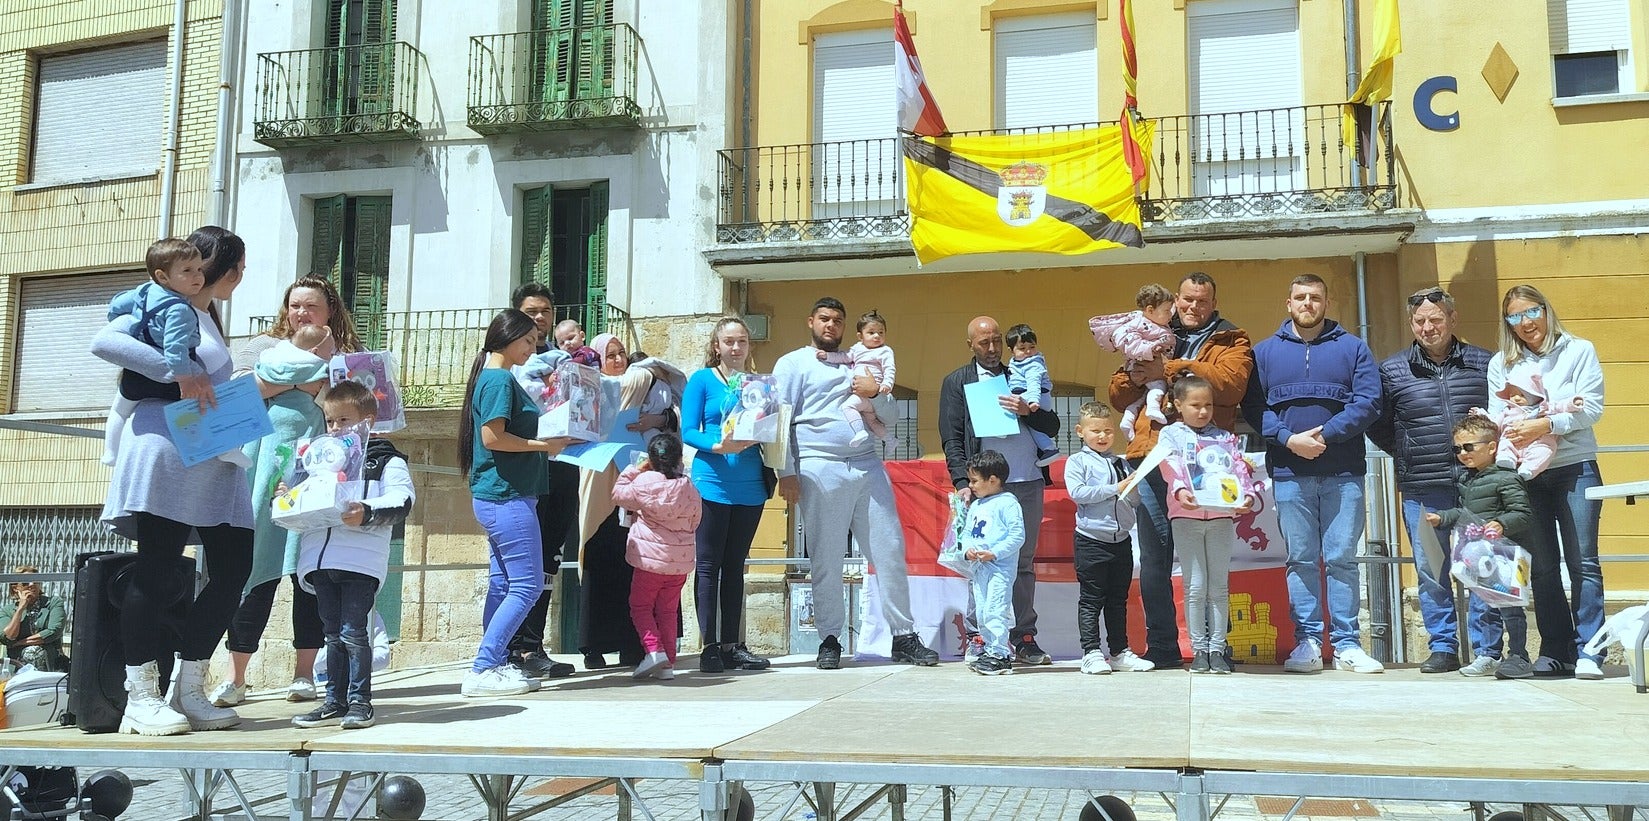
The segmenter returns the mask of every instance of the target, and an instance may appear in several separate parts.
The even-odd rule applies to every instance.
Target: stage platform
[[[1330,671],[1306,676],[1246,665],[1233,676],[1193,676],[1184,672],[1083,676],[1072,662],[981,678],[955,662],[928,669],[860,661],[837,671],[817,671],[808,657],[785,657],[769,671],[706,675],[684,670],[673,682],[635,681],[626,672],[582,673],[521,697],[471,700],[457,695],[463,665],[382,673],[374,680],[378,726],[355,731],[295,729],[289,717],[306,709],[269,694],[242,705],[243,723],[235,729],[162,738],[83,733],[71,728],[17,728],[0,733],[0,763],[94,767],[167,767],[186,771],[287,770],[291,791],[283,815],[306,818],[318,771],[699,780],[707,818],[726,806],[733,785],[740,781],[1013,786],[1164,793],[1180,797],[1181,819],[1207,819],[1210,796],[1223,793],[1568,804],[1649,806],[1649,699],[1636,694],[1617,668],[1605,682],[1565,680],[1496,681],[1397,669],[1375,677]],[[484,779],[505,799],[510,782]]]

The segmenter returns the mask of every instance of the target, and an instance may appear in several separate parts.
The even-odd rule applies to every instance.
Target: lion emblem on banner
[[[999,173],[1002,184],[998,192],[998,215],[1006,225],[1020,227],[1031,224],[1044,213],[1046,202],[1046,189],[1044,185],[1049,173],[1047,166],[1026,161],[1022,161],[1003,169]]]

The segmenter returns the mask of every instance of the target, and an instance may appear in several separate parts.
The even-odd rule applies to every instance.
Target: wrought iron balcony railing
[[[397,379],[407,408],[450,408],[461,404],[470,368],[483,343],[486,329],[498,311],[494,309],[453,309],[409,312],[358,313],[353,318],[363,343],[369,349],[394,352],[399,368]],[[630,316],[615,306],[555,305],[556,320],[571,319],[581,322],[590,338],[601,332],[616,333],[630,345]],[[274,316],[255,316],[250,319],[253,333],[262,333],[273,325]]]
[[[1193,220],[1296,217],[1329,212],[1382,211],[1397,206],[1393,142],[1386,103],[1377,109],[1371,153],[1362,166],[1354,162],[1355,149],[1342,142],[1339,104],[1203,115],[1158,117],[1149,189],[1141,195],[1142,217],[1149,223],[1166,224]],[[718,242],[730,244],[899,237],[909,233],[909,217],[904,200],[903,164],[898,138],[887,138],[720,150]],[[969,134],[1056,132],[1099,125],[1088,123],[1035,129],[963,132]]]
[[[469,66],[468,125],[478,132],[491,135],[508,131],[529,131],[638,126],[641,115],[636,93],[639,40],[633,28],[623,23],[471,37]]]
[[[417,80],[423,55],[406,42],[375,44],[259,54],[255,123],[255,140],[275,148],[317,143],[376,142],[419,139],[422,126],[417,113]]]

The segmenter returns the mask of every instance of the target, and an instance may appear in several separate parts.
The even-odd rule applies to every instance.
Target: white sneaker
[[[1335,651],[1335,666],[1337,670],[1366,674],[1384,673],[1385,669],[1382,663],[1370,656],[1359,647],[1351,647]]]
[[[211,692],[210,699],[213,705],[219,707],[233,707],[244,703],[248,688],[245,684],[235,685],[231,680],[225,679]]]
[[[508,696],[530,692],[529,686],[525,681],[509,675],[505,671],[506,665],[478,672],[471,670],[465,676],[461,685],[461,695],[469,698]]]
[[[1598,662],[1588,658],[1583,657],[1578,659],[1575,665],[1574,678],[1582,680],[1600,680],[1604,677]]]
[[[647,654],[642,661],[632,673],[633,678],[640,679],[652,677],[656,671],[663,668],[668,662],[668,656],[663,651],[655,651]]]
[[[674,680],[675,674],[673,664],[667,664],[663,667],[659,668],[655,674],[655,677],[660,680]]]
[[[542,681],[528,675],[522,670],[514,665],[506,663],[499,668],[507,678],[524,683],[528,688],[528,692],[535,692],[542,688]]]
[[[1317,672],[1323,670],[1323,664],[1320,644],[1314,639],[1308,639],[1296,645],[1283,666],[1284,672],[1303,673]]]
[[[1484,655],[1478,655],[1473,660],[1471,664],[1461,667],[1459,673],[1464,676],[1471,677],[1485,677],[1494,676],[1500,665],[1500,660]]]
[[[1145,415],[1152,420],[1165,425],[1167,424],[1167,419],[1162,407],[1158,404],[1152,404],[1144,410]]]
[[[316,691],[313,681],[308,678],[300,677],[293,680],[287,689],[286,700],[290,702],[304,702],[317,700]]]
[[[1125,650],[1109,659],[1109,665],[1110,669],[1117,672],[1147,672],[1155,669],[1154,662],[1141,658],[1130,650]]]
[[[1106,675],[1113,671],[1108,664],[1103,651],[1097,649],[1086,652],[1081,663],[1081,673],[1095,675]]]

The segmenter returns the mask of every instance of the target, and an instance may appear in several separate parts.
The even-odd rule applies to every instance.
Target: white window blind
[[[1098,80],[1095,19],[1093,13],[1080,13],[1004,19],[995,26],[995,124],[997,128],[1014,129],[1098,121]]]
[[[116,294],[141,284],[146,276],[140,271],[118,273],[23,279],[21,286],[18,345],[16,354],[13,410],[21,412],[107,408],[114,396],[119,369],[89,354],[91,338],[107,324],[108,303]]]
[[[1297,10],[1293,0],[1196,0],[1188,5],[1188,43],[1195,193],[1201,197],[1294,190],[1303,187],[1304,125],[1301,56]]]
[[[813,130],[815,143],[813,201],[816,217],[879,213],[899,193],[898,174],[902,163],[897,139],[897,108],[894,72],[894,49],[891,29],[818,34],[813,41]]]
[[[1630,12],[1627,0],[1547,0],[1549,33],[1552,54],[1570,54],[1629,50],[1631,46]]]
[[[162,163],[164,122],[168,109],[165,90],[166,48],[162,40],[40,58],[33,148],[31,181],[39,183],[135,176],[154,173]]]

